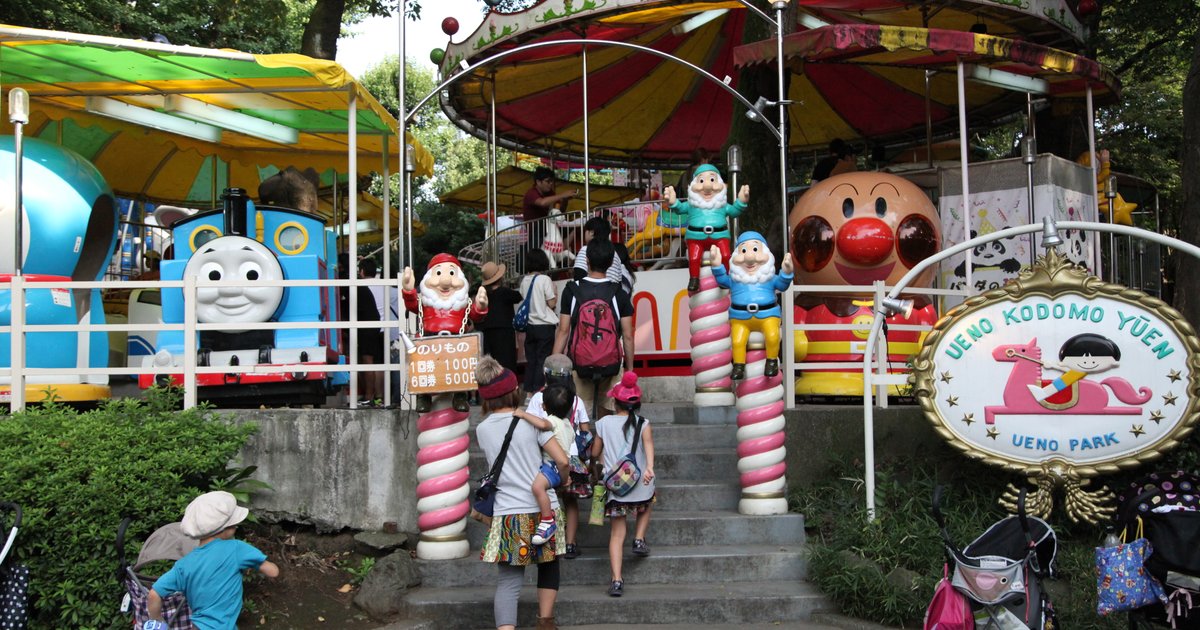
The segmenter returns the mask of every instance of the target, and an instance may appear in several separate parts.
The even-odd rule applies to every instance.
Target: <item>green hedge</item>
[[[126,540],[137,543],[162,524],[178,520],[189,501],[224,475],[227,465],[254,431],[254,426],[236,426],[203,409],[179,411],[176,393],[152,389],[145,400],[113,400],[92,411],[82,412],[54,403],[0,419],[0,499],[21,504],[25,518],[12,552],[31,569],[32,628],[108,628],[119,624],[117,609],[123,590],[116,580],[115,532],[124,515],[135,518]]]
[[[937,447],[916,456],[882,457],[876,468],[876,519],[868,523],[864,505],[863,462],[836,462],[819,483],[792,492],[793,509],[806,515],[811,553],[810,580],[851,616],[895,627],[918,628],[945,561],[940,533],[929,511],[933,488],[940,483],[948,489],[942,505],[949,532],[960,549],[1006,515],[996,502],[1007,485],[1020,480],[995,468],[976,463],[947,447]],[[1058,503],[1049,520],[1058,537],[1058,577],[1046,583],[1062,627],[1074,630],[1114,630],[1127,628],[1125,616],[1097,617],[1093,553],[1103,536],[1103,527],[1069,522]],[[1157,463],[1094,483],[1119,490],[1141,476],[1157,470],[1196,470],[1200,464],[1200,440],[1194,435]]]

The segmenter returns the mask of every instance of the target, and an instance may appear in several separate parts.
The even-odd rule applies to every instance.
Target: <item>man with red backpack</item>
[[[605,276],[613,263],[614,245],[606,238],[594,238],[587,245],[588,275],[576,282],[567,283],[560,298],[560,316],[553,352],[566,354],[572,360],[577,394],[592,411],[592,417],[599,417],[600,397],[618,381],[623,370],[633,369],[633,307],[630,295]],[[615,410],[612,402],[605,399],[603,407],[610,411]]]

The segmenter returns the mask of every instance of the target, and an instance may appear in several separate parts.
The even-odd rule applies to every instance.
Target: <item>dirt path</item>
[[[249,525],[241,533],[241,537],[267,554],[269,559],[279,565],[282,574],[275,581],[256,576],[245,588],[246,603],[238,625],[242,628],[305,630],[371,626],[369,617],[351,603],[361,576],[365,557],[355,552],[352,534],[319,535],[310,530],[276,525]]]

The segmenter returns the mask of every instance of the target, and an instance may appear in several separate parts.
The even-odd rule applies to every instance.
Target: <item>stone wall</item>
[[[312,524],[325,531],[342,529],[381,530],[386,522],[395,522],[400,531],[417,531],[415,490],[417,438],[415,414],[387,410],[309,409],[238,410],[235,421],[256,423],[259,429],[242,451],[240,465],[258,465],[255,477],[272,485],[274,490],[255,494],[251,502],[256,512],[269,520],[285,520]]]

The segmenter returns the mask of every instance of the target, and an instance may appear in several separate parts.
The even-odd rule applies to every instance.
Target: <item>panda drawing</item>
[[[982,291],[997,288],[1002,285],[1007,278],[1017,273],[1023,267],[1019,259],[1009,255],[1006,243],[1009,239],[1001,239],[980,244],[973,249],[972,271],[975,291]],[[965,258],[954,270],[950,285],[950,289],[963,289],[966,285],[966,262]],[[977,238],[977,232],[972,229],[971,238]]]

